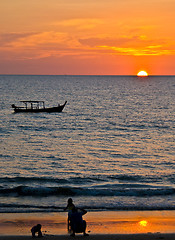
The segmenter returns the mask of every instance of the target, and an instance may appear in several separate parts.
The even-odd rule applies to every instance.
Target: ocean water
[[[131,76],[26,76],[0,75],[0,82],[0,186],[0,212],[52,212],[63,211],[69,197],[73,198],[75,205],[83,207],[90,211],[123,210],[175,210],[175,100],[175,76],[153,76],[142,78]],[[68,102],[62,113],[14,113],[11,104],[18,105],[20,100],[43,100],[47,106],[55,106],[59,103]]]

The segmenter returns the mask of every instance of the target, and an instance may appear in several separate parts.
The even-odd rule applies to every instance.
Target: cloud
[[[85,30],[92,29],[99,25],[103,23],[103,21],[99,19],[90,19],[92,18],[88,19],[88,18],[83,19],[79,18],[81,19],[76,18],[78,19],[70,19],[66,20],[53,23],[53,25],[59,26],[60,28],[60,26],[68,28],[73,28],[79,30]]]
[[[127,36],[123,36],[125,37],[111,38],[93,38],[79,39],[80,43],[86,45],[93,47],[98,46],[105,45],[110,47],[119,46],[135,46],[146,45],[152,43],[152,41],[145,38],[147,37],[143,36],[133,36],[129,37]]]
[[[78,40],[74,37],[66,33],[50,31],[51,32],[40,32],[23,34],[21,33],[14,33],[6,35],[0,36],[1,42],[0,50],[0,54],[7,58],[11,56],[18,59],[37,59],[51,57],[60,57],[69,55],[73,55],[77,56],[84,52],[81,45]],[[80,52],[76,51],[80,49]]]
[[[173,43],[169,43],[162,39],[157,40],[153,40],[149,39],[145,36],[141,35],[129,36],[125,36],[114,38],[104,37],[106,38],[79,38],[75,35],[68,33],[62,32],[50,31],[48,32],[18,33],[0,34],[0,52],[4,59],[5,58],[30,59],[36,59],[52,57],[74,56],[77,58],[90,58],[99,57],[102,55],[122,55],[120,56],[128,55],[133,56],[156,55],[171,55],[175,54]]]
[[[67,42],[68,38],[69,38],[66,33],[55,32],[51,31],[52,32],[48,32],[34,33],[19,37],[20,38],[15,39],[9,43],[9,46],[18,48],[23,47],[31,47],[45,45],[57,44],[65,42]]]
[[[148,39],[146,38],[148,37],[140,35],[142,36],[123,37],[115,38],[93,38],[79,39],[79,42],[83,45],[90,46],[88,47],[104,50],[102,51],[108,53],[112,53],[120,55],[132,55],[136,56],[151,55],[171,55],[175,54],[175,51],[172,44],[169,41],[169,46],[166,42],[166,40],[162,39],[154,40]]]
[[[156,56],[165,55],[171,55],[175,54],[175,51],[174,51],[167,49],[162,49],[157,46],[153,46],[150,48],[149,46],[145,48],[140,49],[132,48],[123,48],[115,47],[103,46],[99,46],[99,48],[104,49],[108,52],[111,50],[111,54],[113,52],[114,54],[121,55],[126,55],[141,56],[152,55]]]
[[[32,34],[34,33],[19,33],[11,32],[13,33],[8,33],[0,34],[0,43],[1,47],[3,46],[7,46],[8,44],[13,42],[16,41],[17,41],[22,38],[25,38],[31,35]]]
[[[76,47],[80,45],[80,43],[66,33],[65,33],[50,31],[51,32],[47,32],[27,33],[28,34],[17,33],[5,34],[0,36],[1,47],[0,48],[1,52],[3,52],[7,51],[12,53],[16,52],[18,56],[18,53],[22,52],[24,56],[24,58],[30,56],[35,56],[39,57],[48,56],[52,55],[54,52],[58,54],[58,51],[63,52],[67,49],[74,47],[76,48]]]

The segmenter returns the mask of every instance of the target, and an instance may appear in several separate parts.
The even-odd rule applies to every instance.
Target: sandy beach
[[[77,236],[74,238],[64,235],[46,236],[43,238],[46,240],[60,240],[75,239],[79,239],[98,240],[152,240],[159,239],[170,240],[174,240],[175,238],[175,234],[162,234],[156,233],[158,234],[119,234],[111,235],[107,234],[93,235],[86,237]],[[31,236],[2,236],[1,235],[0,240],[23,240],[32,239]]]
[[[89,212],[83,217],[87,222],[87,233],[89,233],[89,237],[83,237],[82,234],[77,234],[75,238],[76,239],[88,238],[90,240],[135,240],[140,240],[163,239],[171,240],[175,239],[175,211],[116,211],[112,212]],[[45,239],[58,239],[56,240],[75,239],[70,237],[67,231],[66,218],[67,220],[67,213],[63,212],[59,213],[15,213],[11,214],[11,213],[0,214],[0,240],[4,240],[13,239],[15,240],[22,239],[20,240],[31,239],[31,235],[30,231],[31,227],[38,223],[42,224],[42,231]]]

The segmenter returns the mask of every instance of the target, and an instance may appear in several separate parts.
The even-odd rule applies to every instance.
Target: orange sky
[[[6,0],[0,2],[0,74],[102,74],[131,75],[136,74],[140,70],[144,70],[153,75],[175,75],[175,0],[89,0],[87,1],[79,0]]]

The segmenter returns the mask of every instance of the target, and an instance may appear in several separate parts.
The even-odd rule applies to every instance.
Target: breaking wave
[[[153,197],[151,196],[156,196],[175,195],[175,188],[169,187],[158,187],[145,185],[135,184],[120,184],[116,185],[104,186],[99,186],[90,188],[72,187],[41,187],[43,186],[38,187],[20,186],[9,188],[1,188],[0,192],[0,196],[31,196],[35,197],[62,196],[135,196],[139,197],[148,196]]]

